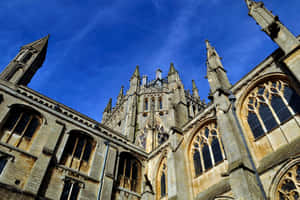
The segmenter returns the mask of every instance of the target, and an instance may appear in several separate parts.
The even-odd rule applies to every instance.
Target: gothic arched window
[[[130,154],[128,153],[122,153],[120,156],[119,166],[118,173],[118,179],[117,183],[119,187],[132,191],[136,192],[140,192],[141,168],[139,161]]]
[[[190,152],[194,165],[193,166],[193,171],[194,177],[198,177],[200,175],[204,172],[215,166],[219,163],[223,161],[225,157],[225,154],[219,133],[218,134],[217,126],[215,122],[212,122],[202,127],[193,138],[191,147]]]
[[[2,133],[1,140],[1,141],[23,149],[27,148],[32,138],[41,125],[41,118],[39,114],[32,110],[21,106],[16,106],[11,109],[5,122],[2,128],[1,135]]]
[[[245,107],[247,110],[246,117],[247,115],[247,121],[255,139],[259,138],[293,117],[297,113],[299,113],[300,109],[299,103],[295,103],[300,101],[300,97],[295,90],[291,88],[287,82],[280,80],[271,80],[260,84],[252,90],[246,99],[245,103]]]
[[[167,195],[167,161],[166,157],[164,158],[163,158],[158,169],[157,179],[156,184],[156,199],[158,200],[162,199],[166,199],[168,198]]]
[[[71,132],[67,143],[65,147],[63,155],[61,161],[62,164],[68,167],[75,169],[75,170],[87,172],[89,168],[90,158],[94,148],[95,144],[95,143],[92,139],[92,138],[83,133],[76,131],[72,131],[74,132]]]

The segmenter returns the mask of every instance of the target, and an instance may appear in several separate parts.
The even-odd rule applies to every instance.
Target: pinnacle
[[[194,80],[192,80],[192,84],[193,90],[196,89],[197,89],[197,87]]]
[[[48,35],[40,39],[35,41],[23,46],[22,48],[33,48],[38,51],[42,51],[45,47],[46,49],[48,45],[48,41],[50,36],[48,33]]]
[[[139,65],[137,65],[134,72],[132,77],[136,76],[134,77],[140,77],[139,69]]]
[[[119,94],[119,96],[123,96],[123,94],[124,86],[122,84]]]
[[[105,112],[111,112],[112,104],[112,98],[110,98],[108,103],[104,111]]]
[[[170,74],[176,72],[175,68],[173,63],[171,61],[170,66],[168,74]]]

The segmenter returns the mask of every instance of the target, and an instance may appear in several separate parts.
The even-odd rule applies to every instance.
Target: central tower
[[[169,136],[169,131],[171,127],[180,127],[195,116],[199,111],[205,107],[205,103],[200,99],[195,82],[193,80],[193,93],[190,94],[189,90],[185,90],[178,72],[175,68],[173,63],[171,63],[167,77],[162,77],[162,71],[159,69],[156,70],[156,75],[154,80],[149,80],[147,75],[140,76],[139,66],[137,66],[130,80],[130,87],[124,96],[124,90],[122,86],[117,99],[115,107],[112,107],[112,103],[110,100],[103,114],[102,123],[120,132],[132,142],[149,152],[165,142]]]

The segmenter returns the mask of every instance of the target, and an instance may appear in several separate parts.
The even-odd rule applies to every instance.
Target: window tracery
[[[201,128],[198,132],[194,137],[191,144],[191,149],[190,151],[191,157],[193,161],[193,169],[194,177],[198,177],[199,176],[204,172],[208,170],[224,160],[225,158],[225,154],[219,133],[218,132],[217,126],[215,122],[208,124]]]
[[[168,198],[168,194],[167,179],[167,161],[166,157],[164,158],[163,158],[160,164],[158,171],[156,182],[156,199],[159,200],[164,200]]]
[[[282,80],[270,80],[259,85],[251,91],[246,100],[244,105],[247,112],[247,121],[255,139],[259,138],[263,136],[268,132],[279,126],[281,124],[288,120],[294,115],[300,111],[300,104],[295,102],[300,102],[300,97],[295,90],[290,87],[288,83]]]
[[[284,174],[280,180],[276,190],[275,199],[278,200],[298,200],[300,197],[300,163],[297,163],[297,164],[293,166]]]

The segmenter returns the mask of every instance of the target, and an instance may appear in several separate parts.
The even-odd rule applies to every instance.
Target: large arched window
[[[88,172],[90,164],[91,156],[95,146],[95,143],[91,137],[81,132],[77,131],[71,131],[70,134],[68,141],[65,147],[63,155],[61,160],[61,164],[79,171]]]
[[[168,192],[167,181],[167,160],[165,156],[160,163],[158,170],[156,181],[156,199],[159,200],[163,199],[164,200],[168,199],[168,195],[167,190]]]
[[[208,170],[224,160],[225,156],[225,153],[222,145],[220,136],[218,133],[217,126],[215,122],[212,122],[202,127],[193,138],[190,151],[190,156],[193,161],[193,171],[194,177],[198,177],[200,175],[204,172]]]
[[[287,82],[282,80],[271,80],[260,84],[251,91],[247,97],[244,103],[243,107],[247,110],[246,113],[247,121],[255,139],[257,139],[263,136],[267,133],[271,131],[275,128],[292,118],[295,114],[300,112],[300,97],[293,88],[291,88]]]
[[[33,110],[30,109],[22,106],[14,106],[10,111],[4,124],[2,128],[1,135],[1,141],[20,148],[26,150],[29,146],[31,139],[32,139],[39,128],[41,124],[41,118],[39,114]]]
[[[130,154],[128,153],[121,153],[120,156],[119,166],[118,173],[118,179],[117,183],[119,187],[130,190],[135,192],[140,193],[141,181],[141,165],[139,161]]]

